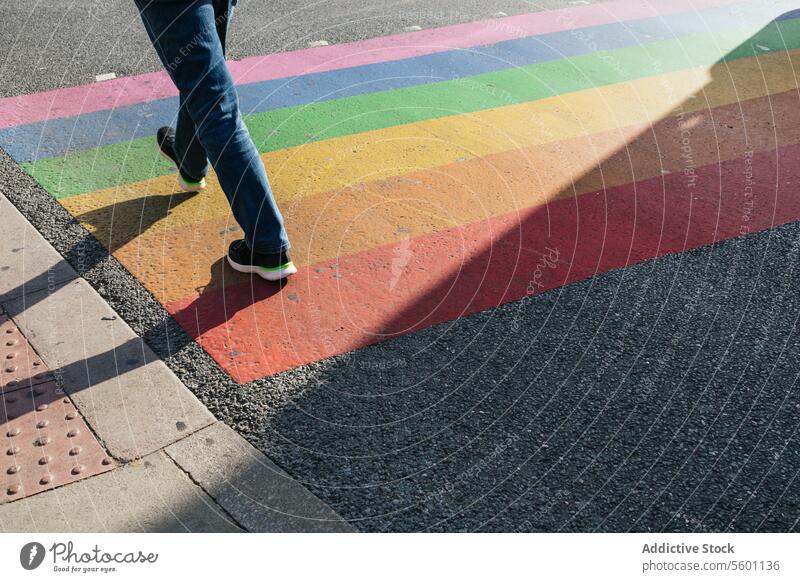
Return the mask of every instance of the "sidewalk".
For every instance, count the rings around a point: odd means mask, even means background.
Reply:
[[[0,193],[0,213],[4,218],[4,231],[0,241],[0,391],[3,401],[0,423],[3,441],[1,463],[0,531],[149,532],[200,531],[355,531],[332,510],[223,423],[219,422],[132,330]]]

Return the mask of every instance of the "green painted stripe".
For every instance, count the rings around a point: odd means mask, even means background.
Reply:
[[[351,134],[537,100],[557,95],[715,63],[766,54],[757,45],[768,47],[773,52],[800,48],[800,18],[772,23],[751,37],[741,30],[732,30],[640,45],[454,80],[253,114],[245,120],[261,153]],[[56,197],[60,198],[167,174],[174,168],[160,157],[151,137],[148,137],[23,164],[24,169]]]

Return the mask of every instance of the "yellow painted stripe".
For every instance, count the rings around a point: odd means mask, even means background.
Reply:
[[[800,98],[795,90],[698,112],[667,116],[655,124],[647,123],[487,156],[362,185],[293,200],[282,206],[297,265],[312,265],[360,251],[535,206],[554,200],[661,176],[663,172],[683,172],[689,181],[694,168],[742,157],[748,151],[763,152],[800,142],[800,122],[795,114]],[[222,258],[230,241],[242,236],[230,215],[177,228],[164,228],[159,221],[172,208],[186,202],[186,194],[173,197],[151,196],[123,209],[111,207],[78,218],[93,225],[95,234],[134,275],[162,302],[170,302],[231,281],[232,274],[223,275]],[[690,140],[689,158],[683,140],[684,135]]]
[[[659,120],[679,105],[688,112],[736,102],[796,88],[796,79],[787,72],[792,70],[791,60],[800,50],[717,64],[710,70],[705,67],[661,75],[477,113],[437,119],[313,143],[263,155],[279,204],[327,191],[401,175],[454,162]],[[167,194],[176,191],[173,176],[167,176],[63,199],[61,203],[75,216],[145,196]],[[229,215],[228,205],[215,180],[211,180],[209,190],[179,206],[160,222],[159,228],[171,228]]]

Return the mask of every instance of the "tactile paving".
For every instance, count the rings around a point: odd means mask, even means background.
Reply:
[[[69,398],[57,386],[54,381],[33,385],[2,394],[3,407],[0,411],[0,428],[3,447],[0,451],[0,465],[2,469],[0,499],[0,505],[37,493],[110,470],[115,465],[90,431]]]
[[[52,374],[19,331],[7,315],[0,314],[0,392],[9,392],[29,386],[43,383],[53,379]]]

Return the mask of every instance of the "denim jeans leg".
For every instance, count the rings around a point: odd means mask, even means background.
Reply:
[[[258,252],[269,253],[287,250],[290,246],[281,215],[273,196],[262,160],[241,117],[233,81],[224,59],[214,0],[198,0],[194,2],[153,3],[148,0],[136,0],[140,13],[158,54],[179,91],[185,111],[194,123],[199,140],[216,172],[221,186],[231,206],[234,216],[244,231],[248,244]]]
[[[223,52],[223,57],[226,53],[226,45],[228,26],[233,15],[233,11],[236,0],[214,0],[214,4],[215,20],[217,32]]]
[[[200,142],[196,126],[189,113],[183,96],[181,95],[176,126],[175,149],[179,159],[181,168],[186,175],[197,180],[206,176],[208,171],[208,165],[207,154]],[[233,8],[232,0],[214,0],[215,25],[224,56],[225,50],[228,25]]]
[[[206,176],[208,169],[208,163],[206,149],[201,145],[195,124],[188,111],[182,95],[179,100],[179,110],[176,124],[175,141],[175,151],[178,157],[179,165],[186,176],[198,180]]]

